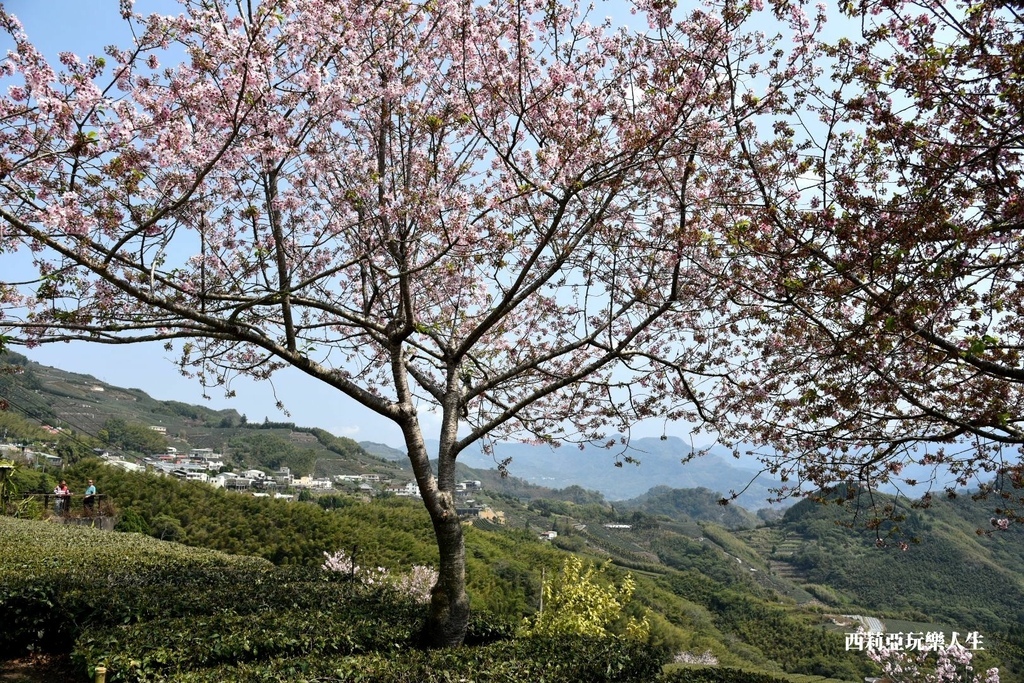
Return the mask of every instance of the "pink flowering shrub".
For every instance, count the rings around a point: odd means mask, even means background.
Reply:
[[[385,567],[362,567],[354,563],[353,559],[342,549],[332,554],[325,552],[324,570],[341,573],[350,576],[366,587],[388,587],[420,604],[430,602],[431,590],[438,580],[438,572],[429,566],[414,565],[407,574],[393,575]]]
[[[420,603],[428,603],[431,598],[431,591],[439,576],[437,570],[428,566],[414,565],[409,572],[394,579],[393,584],[395,588],[400,594],[405,595]]]
[[[991,668],[983,673],[975,672],[972,662],[973,652],[959,645],[952,645],[944,648],[925,648],[918,652],[908,652],[903,650],[884,648],[873,648],[868,650],[868,656],[882,667],[883,676],[894,683],[999,683],[998,668]]]
[[[674,656],[672,661],[676,664],[701,665],[706,666],[716,666],[720,663],[718,659],[710,650],[706,650],[702,653],[698,654],[688,651],[681,651]]]

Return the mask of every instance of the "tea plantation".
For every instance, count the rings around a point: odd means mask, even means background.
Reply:
[[[663,670],[669,650],[622,638],[515,637],[519,621],[480,611],[472,623],[466,647],[444,651],[425,651],[417,645],[423,607],[394,589],[367,587],[345,575],[309,566],[276,566],[265,560],[163,542],[135,533],[109,533],[90,528],[0,517],[0,606],[6,622],[0,632],[0,656],[6,659],[29,650],[69,654],[85,682],[98,664],[107,667],[110,683],[153,681],[290,681],[418,681],[620,681],[624,682],[671,681],[766,683],[788,680],[817,680],[821,677],[783,677],[726,668]]]

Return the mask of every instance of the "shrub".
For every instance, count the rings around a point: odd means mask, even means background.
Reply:
[[[561,575],[543,585],[545,609],[526,622],[523,629],[523,635],[549,636],[576,635],[599,637],[611,635],[613,627],[621,618],[624,607],[631,599],[636,584],[628,573],[619,588],[611,584],[602,585],[598,580],[608,567],[608,562],[598,570],[592,565],[583,570],[583,561],[573,555],[564,561]],[[629,637],[645,641],[650,629],[646,616],[640,621],[630,618],[625,625],[625,632]]]
[[[754,672],[728,667],[712,666],[708,667],[682,667],[673,669],[664,673],[657,683],[791,683],[790,679],[763,672]]]
[[[333,572],[369,587],[389,588],[401,595],[421,604],[427,604],[431,598],[431,591],[438,578],[438,572],[430,566],[414,565],[407,574],[393,574],[383,567],[363,567],[355,564],[353,559],[343,549],[332,554],[324,552],[325,560],[322,566],[326,571]]]
[[[498,643],[484,647],[465,647],[436,651],[409,651],[329,658],[282,659],[259,665],[247,663],[186,672],[167,677],[168,683],[343,683],[365,682],[382,683],[453,683],[464,681],[479,683],[521,683],[525,681],[543,681],[547,683],[649,683],[656,680],[661,669],[661,654],[640,643],[616,638],[588,638],[576,636],[555,639],[526,638]]]
[[[119,532],[149,534],[150,530],[149,526],[143,517],[133,509],[130,508],[123,511],[115,527],[115,531]]]
[[[267,612],[241,615],[228,613],[209,616],[150,620],[143,623],[84,633],[77,642],[73,656],[76,661],[93,666],[103,663],[111,673],[110,681],[143,681],[159,679],[186,671],[242,662],[263,662],[296,657],[326,658],[370,652],[388,652],[408,648],[420,626],[418,618],[400,606],[375,605],[368,611],[367,605],[356,603],[314,611],[294,610],[281,613]]]
[[[273,568],[266,561],[160,543],[136,534],[112,534],[95,529],[0,517],[0,614],[4,615],[4,626],[0,631],[0,653],[12,654],[26,649],[69,650],[80,628],[132,622],[156,615],[184,615],[208,613],[226,601],[241,574],[245,585],[259,585]]]

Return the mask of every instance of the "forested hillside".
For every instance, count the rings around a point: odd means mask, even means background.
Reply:
[[[134,455],[162,454],[169,446],[184,454],[193,448],[208,448],[223,454],[229,467],[273,470],[288,466],[296,476],[377,473],[395,473],[400,466],[379,456],[369,454],[354,440],[333,435],[322,429],[266,419],[252,421],[233,410],[214,411],[203,406],[154,399],[140,389],[126,389],[105,384],[91,376],[68,372],[36,363],[19,354],[7,352],[0,361],[8,370],[0,375],[0,397],[5,401],[7,410],[0,416],[0,430],[7,439],[40,447],[63,456],[68,463],[91,454],[97,448]],[[61,430],[56,433],[40,429],[44,426]]]
[[[704,488],[680,489],[661,485],[650,489],[646,494],[620,503],[622,507],[640,510],[650,514],[668,516],[674,518],[682,517],[700,521],[714,522],[722,526],[733,529],[744,528],[752,528],[760,524],[758,518],[736,504],[725,505],[721,493]]]
[[[978,623],[1001,631],[1024,622],[1024,530],[1016,527],[998,531],[989,523],[984,506],[965,495],[952,500],[936,499],[926,510],[892,501],[902,519],[895,528],[874,530],[858,525],[850,507],[806,500],[791,508],[776,525],[741,535],[759,548],[777,571],[793,574],[808,583],[828,586],[836,591],[836,603],[852,602],[872,611],[906,618],[939,620],[964,630],[975,629]]]

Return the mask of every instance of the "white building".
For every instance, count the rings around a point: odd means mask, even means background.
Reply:
[[[386,490],[388,492],[398,496],[409,497],[419,497],[420,493],[418,487],[415,482],[408,482],[402,485],[395,485],[389,486]]]
[[[293,478],[288,467],[281,467],[273,476],[274,480],[279,484],[287,487],[293,485]]]
[[[134,472],[139,472],[144,471],[144,467],[134,463],[118,459],[111,459],[106,462],[111,466],[118,467],[127,471]]]
[[[310,476],[304,476],[293,481],[293,486],[300,488],[320,490],[329,490],[333,488],[331,480],[326,478],[314,478]]]

